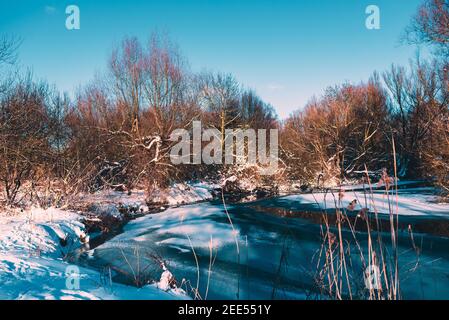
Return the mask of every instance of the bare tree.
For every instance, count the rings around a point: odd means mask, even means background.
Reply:
[[[48,139],[49,131],[48,114],[46,109],[45,100],[48,91],[48,87],[43,83],[35,83],[28,77],[20,81],[3,96],[0,102],[0,177],[3,187],[7,204],[12,205],[16,203],[18,193],[26,181],[33,185],[38,178],[45,174],[44,166],[50,162],[51,147]]]
[[[11,36],[3,35],[4,36],[0,36],[0,65],[5,63],[8,64],[13,64],[16,62],[17,56],[17,51],[20,44],[20,41],[16,38]]]
[[[433,144],[438,136],[445,135],[444,131],[437,133],[437,129],[442,127],[440,123],[448,116],[447,75],[439,70],[444,70],[439,61],[425,62],[418,60],[411,67],[411,73],[407,72],[405,68],[392,66],[391,70],[384,74],[384,80],[390,93],[390,106],[393,128],[396,133],[396,141],[398,145],[400,176],[407,176],[413,175],[420,177],[427,175],[427,164],[424,160],[422,151],[428,146]]]
[[[239,98],[240,90],[239,85],[235,78],[230,74],[224,74],[220,73],[216,74],[210,73],[204,73],[199,76],[200,90],[202,96],[201,103],[205,109],[213,114],[217,120],[214,124],[221,132],[221,136],[222,148],[224,148],[225,138],[225,130],[241,116],[238,109],[239,105]]]
[[[447,59],[449,59],[449,0],[425,0],[425,2],[419,9],[417,14],[412,20],[411,25],[406,29],[407,39],[410,43],[418,44],[421,43],[436,46],[440,54]]]
[[[239,120],[244,123],[244,125],[250,128],[257,129],[268,129],[277,127],[277,117],[273,107],[270,105],[265,103],[254,91],[250,90],[246,90],[241,93],[240,104],[239,108],[240,112]]]
[[[385,136],[387,131],[388,115],[386,101],[386,96],[376,76],[369,83],[356,86],[347,84],[328,89],[322,98],[312,100],[303,111],[293,114],[284,124],[281,136],[281,144],[285,162],[289,165],[290,173],[297,178],[310,181],[319,177],[320,181],[325,180],[331,181],[336,179],[340,181],[360,170],[366,166],[371,170],[380,169],[388,159],[386,152],[388,141]]]
[[[125,39],[119,48],[115,49],[110,60],[109,69],[105,82],[110,86],[91,85],[79,96],[76,106],[68,118],[73,136],[73,146],[72,151],[81,167],[93,166],[91,180],[94,189],[101,187],[116,187],[130,189],[137,184],[143,182],[147,185],[161,185],[170,180],[169,171],[173,171],[169,160],[170,134],[174,128],[183,127],[197,115],[199,109],[196,105],[197,94],[193,92],[183,58],[175,46],[165,39],[154,34],[145,49],[136,38]]]
[[[112,77],[112,83],[113,91],[118,102],[128,109],[128,121],[133,130],[137,130],[139,112],[142,104],[143,86],[143,71],[144,63],[143,50],[137,38],[128,38],[123,41],[119,49],[115,49],[112,54],[109,65],[110,70]]]
[[[173,130],[173,126],[176,122],[176,118],[180,111],[177,107],[185,104],[187,99],[188,79],[185,61],[176,46],[171,43],[167,38],[162,37],[157,34],[152,35],[144,61],[144,83],[143,88],[146,103],[153,115],[159,135],[167,136]]]

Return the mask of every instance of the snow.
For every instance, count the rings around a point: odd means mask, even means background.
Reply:
[[[153,192],[149,200],[149,202],[166,204],[170,206],[177,206],[177,205],[193,203],[207,200],[211,200],[213,198],[211,192],[210,192],[213,187],[214,186],[204,183],[189,184],[183,183],[177,183],[166,189],[158,189]]]
[[[319,250],[321,243],[319,239],[320,230],[318,226],[300,221],[260,213],[241,204],[229,205],[228,209],[233,221],[235,234],[227,219],[223,205],[205,202],[176,208],[171,208],[164,212],[135,219],[125,226],[123,233],[95,249],[94,256],[106,265],[112,264],[122,269],[127,266],[116,257],[121,250],[130,257],[138,246],[141,251],[160,252],[170,267],[170,271],[180,281],[187,281],[194,287],[199,283],[199,293],[204,299],[207,287],[210,299],[235,299],[238,291],[240,298],[270,299],[274,279],[278,279],[279,262],[283,252],[285,243],[289,245],[288,266],[282,274],[284,287],[277,297],[288,299],[307,299],[307,292],[300,288],[307,288],[313,280],[309,277],[316,271],[315,261],[311,259]],[[419,272],[411,273],[407,272],[407,266],[416,261],[416,256],[408,240],[400,243],[400,253],[401,279],[409,278],[401,284],[408,299],[448,297],[448,288],[440,284],[447,278],[447,253],[442,245],[436,246],[437,241],[432,240],[432,249],[426,247],[429,243],[425,237],[424,244],[420,257]],[[449,206],[445,204],[438,204],[431,188],[399,190],[399,214],[439,214],[449,216]],[[295,201],[314,204],[316,199],[324,207],[324,193],[315,193],[283,197],[281,201],[273,203],[289,209]],[[355,198],[359,200],[356,209],[365,207],[363,191],[345,191],[342,206],[347,207]],[[387,199],[382,191],[376,191],[373,196],[374,204],[379,212],[388,213]],[[161,279],[159,286],[166,289],[170,274],[166,273]],[[335,207],[331,193],[326,196],[327,207]],[[211,272],[209,266],[211,256],[216,257]],[[415,289],[420,285],[427,287],[425,293]],[[240,255],[236,251],[235,238],[237,238],[240,248]],[[240,264],[242,268],[236,268],[237,256]],[[137,261],[129,259],[131,264],[137,265]],[[211,241],[213,250],[208,249]],[[367,244],[363,242],[363,248],[367,248]],[[396,199],[392,195],[392,204]],[[285,239],[285,234],[292,235]]]
[[[118,219],[122,219],[122,215],[119,210],[117,206],[117,204],[101,203],[95,203],[90,206],[89,211],[93,213],[98,216],[110,216]],[[135,207],[140,208],[140,205],[130,204],[131,207]]]
[[[92,208],[96,213],[116,216],[120,215],[117,208],[117,204],[123,207],[133,208],[140,212],[147,212],[148,208],[147,203],[154,204],[161,204],[161,208],[165,209],[165,206],[176,206],[209,200],[213,198],[211,192],[216,186],[210,183],[200,182],[202,183],[174,183],[168,188],[154,190],[148,198],[144,190],[134,190],[129,194],[122,192],[110,190],[105,190],[97,192],[93,194],[83,194],[80,198],[80,203],[95,204]]]
[[[356,190],[354,191],[359,191],[365,189],[367,190],[371,188],[368,184],[364,184],[356,182],[351,183],[347,183],[340,186],[333,186],[335,191],[341,189],[347,191]],[[395,188],[395,186],[399,187],[407,187],[418,184],[422,184],[424,181],[416,180],[402,180],[397,179],[396,183],[394,183],[394,178],[390,178],[392,179],[392,184],[389,188]],[[385,191],[385,184],[383,181],[378,181],[380,182],[370,184],[373,190],[381,190]],[[422,191],[430,191],[434,190],[434,188],[422,188]],[[412,188],[408,188],[409,192]],[[414,189],[413,190],[418,191]]]
[[[156,214],[141,217],[129,222],[124,228],[124,232],[101,246],[97,249],[104,249],[114,247],[125,244],[131,248],[136,244],[148,241],[159,236],[168,234],[172,237],[166,237],[161,242],[157,241],[154,243],[169,245],[174,248],[186,250],[190,250],[190,244],[189,240],[194,243],[196,247],[201,247],[208,250],[212,236],[213,247],[218,248],[230,243],[234,243],[234,236],[240,236],[233,231],[227,220],[220,222],[215,220],[223,218],[223,207],[204,203],[184,206],[177,208],[171,208],[166,211]]]
[[[90,211],[100,215],[110,215],[114,217],[119,217],[120,213],[117,206],[137,209],[139,212],[143,211],[147,211],[145,190],[133,190],[130,195],[129,193],[111,190],[103,190],[92,194],[82,194],[79,196],[78,205],[88,207]]]
[[[163,265],[154,283],[138,288],[112,282],[110,278],[96,270],[74,265],[67,259],[68,253],[81,248],[87,250],[88,237],[79,212],[51,208],[46,210],[38,208],[31,208],[24,211],[18,209],[0,213],[0,299],[189,299],[183,290],[171,286],[173,274],[178,275],[180,269],[185,270],[186,265]],[[124,226],[124,232],[96,248],[87,252],[88,256],[115,264],[120,264],[115,248],[119,247],[131,254],[139,246],[143,248],[154,245],[158,248],[168,247],[183,257],[192,255],[193,249],[203,257],[202,262],[208,261],[211,247],[213,252],[220,252],[218,263],[224,263],[223,268],[228,268],[236,255],[236,241],[240,242],[241,250],[248,250],[246,236],[252,236],[250,259],[266,257],[256,265],[264,272],[274,269],[277,260],[273,259],[271,251],[278,243],[277,235],[266,230],[259,235],[257,217],[246,216],[250,223],[246,224],[239,220],[244,211],[232,217],[237,221],[235,228],[230,225],[223,206],[205,202],[168,209],[164,212],[134,219]],[[390,213],[388,196],[381,190],[366,193],[358,186],[344,187],[342,202],[338,204],[339,192],[301,194],[286,196],[282,199],[318,206],[322,208],[348,207],[353,200],[357,199],[355,211],[367,207],[372,211],[386,214]],[[397,197],[392,190],[389,197],[392,212],[404,215],[449,217],[449,203],[440,203],[432,188],[399,189]],[[128,206],[147,211],[145,191],[137,190],[129,195],[121,192],[105,191],[81,197],[80,203],[95,204],[90,208],[98,215],[121,216],[117,206]],[[150,200],[168,206],[173,206],[212,199],[211,191],[218,186],[206,183],[175,184],[170,188],[157,191]],[[227,275],[213,274],[217,293],[229,284],[236,274]],[[73,287],[67,281],[75,276],[80,285]],[[185,272],[196,275],[195,263],[189,261],[191,270]],[[226,208],[230,211],[236,206],[230,205]],[[61,239],[68,243],[63,247]]]
[[[189,298],[179,289],[164,291],[159,289],[160,284],[152,284],[139,289],[134,287],[113,283],[105,283],[101,274],[97,271],[73,265],[62,258],[71,249],[85,246],[82,240],[87,238],[81,221],[81,217],[78,213],[51,208],[47,210],[33,208],[23,212],[15,210],[0,213],[0,299],[144,299],[172,299]],[[79,286],[72,287],[68,281],[74,277]],[[65,248],[60,244],[60,239],[68,239],[68,244]],[[75,274],[68,272],[68,270],[77,270]]]
[[[83,224],[80,222],[81,218],[77,213],[55,209],[46,210],[38,208],[33,208],[24,212],[15,210],[8,213],[0,214],[0,252],[7,251],[16,248],[30,252],[45,252],[49,254],[60,254],[60,249],[59,239],[64,239],[68,237],[75,240],[79,244],[81,244],[80,238],[87,238]]]
[[[269,221],[259,222],[260,216],[246,213],[243,222],[234,211],[239,210],[237,205],[226,206],[232,216],[235,230],[230,224],[226,216],[223,205],[205,202],[176,208],[171,208],[164,212],[138,218],[128,223],[124,228],[124,232],[95,249],[94,256],[105,265],[113,265],[118,268],[128,270],[126,263],[117,258],[117,254],[123,253],[127,256],[130,264],[136,269],[139,262],[131,257],[138,247],[141,252],[160,252],[170,267],[171,271],[179,283],[188,283],[192,286],[196,287],[199,272],[199,293],[202,298],[206,298],[206,289],[209,275],[211,276],[209,295],[209,299],[236,299],[235,290],[240,287],[242,298],[270,299],[272,291],[272,278],[267,276],[277,269],[282,244],[277,233],[257,228],[262,223],[269,223]],[[236,238],[240,247],[240,262],[243,267],[250,264],[251,282],[251,288],[246,287],[239,272],[243,270],[236,267],[235,263],[239,255],[236,246]],[[286,290],[285,297],[289,299],[304,299],[307,297],[300,292]],[[165,288],[170,274],[166,273],[161,279],[158,286]],[[217,257],[211,271],[208,271],[211,255]],[[314,252],[306,252],[302,249],[297,253],[301,256],[311,256]],[[195,254],[198,258],[199,270],[195,258]],[[187,291],[189,287],[180,286]],[[297,277],[297,272],[291,277]],[[294,265],[292,268],[299,271]]]
[[[165,265],[163,265],[163,272],[161,276],[160,280],[157,284],[157,287],[162,290],[164,291],[168,291],[170,288],[170,284],[173,280],[174,278],[171,272],[167,269]]]
[[[395,190],[390,191],[388,196],[385,190],[376,190],[372,192],[352,191],[348,188],[344,192],[341,200],[341,204],[338,204],[338,192],[330,192],[326,193],[320,192],[287,196],[282,198],[289,200],[296,201],[305,204],[313,204],[323,209],[330,209],[338,207],[343,208],[347,208],[353,200],[357,200],[357,204],[354,209],[359,211],[363,208],[367,208],[372,212],[387,214],[391,213],[400,215],[449,217],[449,203],[438,203],[438,197],[432,193],[433,188],[421,188],[398,190],[397,198]]]

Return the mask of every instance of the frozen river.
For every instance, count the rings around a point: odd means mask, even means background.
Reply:
[[[320,294],[314,281],[318,253],[322,243],[321,224],[307,216],[285,217],[278,213],[294,212],[320,215],[319,207],[297,196],[290,196],[262,200],[254,203],[230,205],[225,208],[221,202],[208,202],[168,209],[164,212],[135,219],[125,226],[123,232],[94,249],[82,255],[81,262],[110,274],[114,281],[141,285],[147,281],[158,280],[162,272],[159,262],[163,260],[178,282],[193,297],[192,288],[198,288],[198,294],[204,299],[308,299],[327,298]],[[414,234],[415,247],[419,247],[419,254],[412,244],[409,232],[405,230],[399,232],[399,261],[401,294],[403,299],[449,299],[449,239],[433,233],[431,227],[429,232]],[[400,216],[399,220],[402,225],[425,222],[432,226],[438,226],[448,212],[441,210],[435,215],[415,216]],[[354,261],[351,277],[363,279],[363,268]],[[358,231],[357,236],[362,248],[366,247],[367,232]],[[342,236],[351,243],[351,234],[345,229]],[[385,246],[389,246],[389,234],[383,234]],[[413,194],[407,191],[406,198]]]

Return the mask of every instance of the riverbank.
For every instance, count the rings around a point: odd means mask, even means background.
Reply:
[[[0,299],[189,299],[185,292],[170,283],[171,272],[162,265],[160,274],[150,281],[139,286],[118,284],[112,281],[110,275],[91,268],[84,268],[74,263],[77,255],[95,248],[122,232],[123,227],[130,221],[139,217],[162,212],[168,208],[211,200],[218,197],[219,185],[208,183],[194,183],[192,184],[176,184],[165,190],[156,190],[149,199],[143,190],[135,190],[130,193],[108,190],[90,194],[80,194],[74,202],[61,209],[53,208],[44,209],[28,204],[28,208],[6,209],[0,212],[0,280],[2,284],[0,291]],[[80,288],[72,287],[68,281],[78,279]],[[77,273],[73,278],[72,269],[75,265]]]
[[[135,191],[130,194],[120,192],[106,191],[93,194],[80,195],[79,200],[63,209],[50,208],[44,209],[31,206],[26,209],[6,209],[0,212],[0,281],[2,285],[0,289],[0,299],[190,299],[184,291],[170,284],[171,272],[166,268],[155,280],[143,284],[138,288],[115,283],[110,279],[109,275],[90,268],[85,268],[74,264],[75,255],[95,247],[116,235],[127,222],[140,216],[163,211],[170,205],[174,206],[192,202],[204,201],[212,198],[205,187],[197,186],[175,185],[165,193],[155,194],[150,204],[143,191]]]
[[[33,208],[25,210],[16,209],[0,213],[0,298],[5,299],[188,299],[192,297],[195,276],[191,276],[188,270],[195,271],[194,253],[208,260],[208,250],[231,261],[238,251],[242,261],[245,254],[256,254],[248,250],[264,237],[264,245],[258,245],[261,253],[276,256],[279,250],[275,248],[277,240],[273,238],[273,244],[268,245],[266,241],[273,236],[273,230],[265,232],[257,229],[257,236],[251,240],[248,233],[254,226],[241,226],[250,215],[244,212],[249,208],[264,219],[270,221],[266,216],[259,215],[264,212],[282,218],[302,218],[318,226],[321,222],[319,212],[325,206],[332,211],[332,193],[317,192],[270,198],[252,203],[223,207],[222,200],[217,194],[217,186],[204,184],[180,185],[160,193],[150,204],[143,191],[135,191],[130,194],[111,191],[81,196],[79,200],[64,210],[52,208],[47,209]],[[429,189],[408,188],[402,191],[397,200],[400,215],[412,215],[418,219],[435,215],[441,218],[449,217],[449,204],[437,203],[438,197]],[[142,261],[146,259],[148,264],[157,265],[150,278],[137,279],[129,276],[132,272],[125,263],[135,264],[136,249],[149,242],[161,248],[162,252],[155,253],[151,250],[142,250]],[[364,194],[357,188],[347,189],[341,203],[341,208],[347,208],[354,198],[364,200]],[[378,189],[367,202],[384,214],[386,196]],[[423,221],[415,231],[446,237],[446,233],[434,229],[437,224]],[[91,262],[102,256],[106,251],[112,267],[106,268]],[[78,269],[79,289],[73,288],[66,279],[73,279],[72,266]],[[259,266],[250,266],[255,270],[262,268],[264,273],[275,268],[278,257],[269,257],[274,265],[266,269],[266,261]],[[365,207],[363,201],[359,201],[351,211],[355,220],[359,211]],[[170,263],[177,260],[178,254],[191,263],[186,266]],[[261,279],[256,290],[269,290],[270,285]],[[215,199],[217,204],[203,204],[184,206],[191,202],[205,202]],[[86,264],[79,263],[78,254],[83,254],[89,260]],[[266,223],[251,215],[251,221],[260,225]],[[230,225],[226,210],[230,211],[234,225]],[[303,294],[296,296],[293,291],[288,297],[304,298]],[[174,276],[177,282],[170,282],[170,275]],[[299,233],[312,232],[309,227]],[[227,282],[214,279],[224,286]],[[318,228],[314,237],[319,237]],[[311,208],[310,212],[303,208]]]
[[[166,292],[158,289],[158,284],[150,284],[140,289],[109,282],[105,276],[94,270],[77,266],[70,262],[70,254],[78,248],[89,246],[89,237],[83,223],[83,216],[75,212],[51,208],[46,210],[35,208],[24,211],[12,211],[2,213],[0,219],[0,280],[2,284],[0,288],[0,299],[124,299],[172,299],[187,298],[181,291],[171,290]]]
[[[298,212],[310,210],[310,217],[321,218],[321,211],[310,204],[294,200],[292,196],[265,199],[251,203],[224,204],[219,200],[171,208],[163,212],[134,219],[124,226],[123,232],[81,257],[82,263],[97,269],[108,267],[112,269],[114,281],[127,284],[135,282],[132,271],[138,271],[136,278],[141,279],[152,277],[157,266],[152,257],[159,254],[166,261],[171,271],[191,296],[198,294],[202,299],[320,299],[325,298],[317,287],[315,276],[317,272],[317,261],[322,243],[322,223],[300,217],[287,217],[268,211],[277,210]],[[419,248],[418,253],[413,248],[408,230],[398,234],[400,273],[403,287],[404,299],[424,299],[449,297],[449,287],[443,285],[446,278],[449,259],[447,249],[449,238],[415,233],[415,245]],[[354,253],[351,278],[363,282],[363,270],[356,246],[352,246],[350,252]],[[356,235],[363,250],[368,247],[366,233],[358,229]],[[344,239],[352,244],[354,240],[351,232],[342,230]],[[400,216],[399,221],[418,218],[415,216]],[[389,242],[389,233],[382,237],[386,246]],[[435,219],[428,215],[420,219]]]

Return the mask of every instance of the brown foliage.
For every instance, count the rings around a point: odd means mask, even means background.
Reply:
[[[407,29],[407,38],[409,42],[414,43],[424,43],[424,44],[436,46],[437,52],[447,59],[449,59],[449,0],[425,0],[424,4],[419,9],[411,24]]]
[[[388,142],[386,138],[388,118],[385,93],[376,80],[372,80],[369,84],[353,85],[346,85],[339,87],[329,88],[323,98],[310,102],[304,110],[293,115],[285,122],[281,140],[286,162],[297,172],[291,172],[298,177],[310,180],[319,176],[325,180],[337,177],[342,179],[351,175],[354,171],[362,170],[366,164],[369,169],[376,170],[387,160],[386,147]]]

